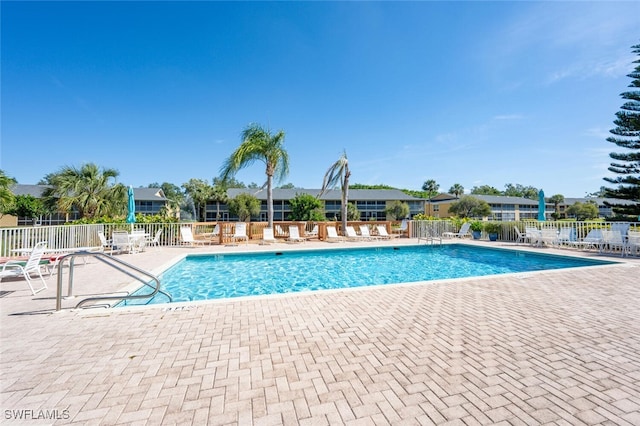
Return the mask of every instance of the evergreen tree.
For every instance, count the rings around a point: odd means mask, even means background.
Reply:
[[[609,131],[615,136],[611,136],[606,140],[627,151],[616,153],[609,153],[610,158],[614,160],[608,170],[621,176],[613,177],[605,177],[604,180],[618,186],[614,188],[607,188],[606,196],[612,198],[632,201],[628,204],[618,204],[610,203],[615,213],[624,216],[640,216],[640,90],[631,90],[623,93],[619,96],[628,101],[621,106],[621,111],[617,112],[614,123],[617,127]],[[632,62],[638,64],[633,71],[627,76],[633,79],[629,87],[640,88],[640,58]],[[632,52],[640,55],[640,44],[632,46]]]

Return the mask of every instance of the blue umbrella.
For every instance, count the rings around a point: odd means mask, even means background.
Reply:
[[[136,222],[135,213],[135,205],[134,194],[132,186],[130,186],[128,190],[128,214],[126,219],[126,223],[128,223],[132,224]]]
[[[542,189],[539,191],[538,198],[538,221],[545,221],[545,199],[544,192]]]

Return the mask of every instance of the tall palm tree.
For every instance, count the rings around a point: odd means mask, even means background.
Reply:
[[[431,179],[426,181],[425,181],[422,187],[422,190],[426,192],[428,200],[429,200],[429,215],[431,215],[431,201],[434,196],[437,195],[439,188],[439,184],[437,184],[435,180]]]
[[[274,134],[269,130],[264,128],[257,124],[252,123],[245,128],[241,135],[242,141],[240,145],[223,164],[220,171],[222,181],[234,175],[241,169],[258,161],[265,162],[267,179],[266,185],[267,189],[268,227],[273,227],[273,197],[272,190],[274,176],[277,181],[281,181],[288,175],[289,169],[289,159],[287,151],[283,147],[285,137],[285,133],[281,130]]]
[[[348,161],[346,151],[344,151],[340,158],[327,170],[324,177],[322,187],[318,196],[319,197],[323,195],[327,190],[335,188],[339,183],[342,190],[341,211],[342,231],[345,232],[347,224],[347,213],[348,191],[350,172],[348,166]]]
[[[59,211],[69,212],[74,208],[78,211],[81,217],[94,218],[103,215],[121,214],[126,211],[127,189],[124,185],[112,183],[111,179],[115,180],[119,174],[117,170],[109,168],[100,169],[96,164],[89,163],[83,165],[79,168],[68,166],[63,167],[59,172],[49,175],[48,180],[52,187],[45,190],[43,195],[46,200],[54,203]]]

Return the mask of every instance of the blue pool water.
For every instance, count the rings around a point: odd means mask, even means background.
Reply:
[[[611,262],[510,250],[476,247],[458,244],[448,244],[439,246],[412,246],[266,252],[251,254],[225,254],[188,256],[161,275],[162,289],[171,294],[174,302],[230,298],[236,297],[342,288],[502,274],[597,265]],[[127,301],[126,305],[164,303],[169,300],[160,294],[150,301],[141,300]],[[150,293],[150,288],[139,289],[139,294]]]

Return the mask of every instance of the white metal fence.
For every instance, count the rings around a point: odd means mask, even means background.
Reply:
[[[0,256],[16,256],[20,254],[19,249],[30,248],[40,241],[46,241],[49,250],[67,249],[101,246],[97,232],[103,232],[108,239],[115,230],[131,231],[134,229],[141,230],[153,237],[162,228],[159,244],[163,246],[180,245],[180,226],[189,225],[196,237],[200,234],[211,233],[216,224],[215,222],[200,223],[182,223],[118,224],[57,225],[49,226],[17,227],[0,228]],[[584,238],[591,229],[611,229],[612,225],[625,227],[631,230],[640,231],[640,224],[636,223],[602,222],[536,221],[520,221],[516,222],[498,222],[501,226],[499,241],[517,241],[515,226],[523,233],[527,226],[562,229],[571,228],[576,239]],[[449,220],[430,220],[428,221],[410,221],[406,235],[412,238],[424,237],[428,235],[439,236],[446,232],[457,232],[459,227]],[[266,222],[255,222],[249,227],[251,239],[260,239]],[[295,222],[309,231],[314,223]],[[220,223],[222,230],[233,227],[234,222]],[[284,226],[293,222],[280,222]],[[485,232],[481,238],[486,238]]]

